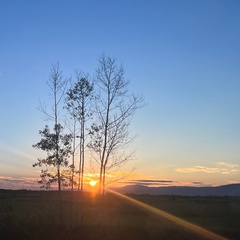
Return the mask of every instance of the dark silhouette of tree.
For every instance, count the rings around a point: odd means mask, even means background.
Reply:
[[[42,178],[39,182],[43,187],[50,188],[52,183],[57,182],[58,190],[61,191],[61,186],[66,185],[66,180],[67,174],[64,178],[64,173],[67,173],[67,171],[61,171],[61,167],[65,167],[69,164],[67,160],[69,156],[71,149],[71,134],[63,134],[63,128],[59,121],[59,106],[64,95],[67,84],[67,81],[62,81],[62,74],[59,69],[59,65],[57,64],[52,66],[50,73],[50,77],[47,83],[52,93],[53,99],[52,113],[49,113],[46,109],[41,103],[39,110],[44,113],[48,120],[52,120],[54,123],[53,130],[52,134],[48,125],[45,126],[44,130],[40,131],[39,132],[42,138],[37,144],[33,145],[34,148],[37,148],[47,152],[47,157],[44,159],[38,159],[38,162],[33,165],[33,167],[38,166],[42,167],[44,165],[47,167],[53,167],[57,169],[56,172],[49,171],[48,169],[42,171],[40,177]]]
[[[78,71],[76,71],[76,77],[77,81],[72,88],[69,89],[66,94],[66,98],[65,103],[66,103],[66,107],[73,119],[77,119],[79,121],[80,129],[80,134],[79,139],[80,137],[79,150],[79,160],[78,181],[78,190],[83,190],[84,169],[85,161],[86,134],[85,131],[86,126],[86,122],[90,117],[91,115],[90,104],[92,97],[93,88],[93,84],[88,80],[88,76],[84,76]],[[74,139],[76,136],[74,132],[74,134]]]
[[[72,158],[72,162],[69,166],[70,170],[70,176],[71,174],[70,181],[71,189],[73,192],[74,185],[78,185],[75,179],[76,172],[77,174],[75,163],[76,152],[78,147],[79,147],[76,142],[76,138],[80,137],[78,135],[79,128],[78,130],[77,126],[77,122],[78,122],[77,118],[73,116],[70,113],[70,119],[68,118],[66,118],[66,123],[65,123],[72,136],[72,150],[71,154]]]
[[[99,193],[103,195],[106,183],[106,173],[118,169],[132,159],[132,153],[125,153],[126,148],[134,138],[134,136],[130,136],[129,131],[129,127],[133,116],[137,109],[141,108],[144,105],[142,96],[137,96],[128,92],[129,81],[125,79],[123,66],[118,66],[116,59],[102,55],[99,60],[99,65],[96,71],[94,79],[96,94],[94,110],[93,124],[90,130],[91,141],[88,145],[91,150],[93,157],[99,166]]]
[[[39,132],[42,138],[37,144],[33,145],[34,148],[40,149],[47,152],[47,157],[43,159],[38,159],[38,162],[33,165],[34,167],[37,166],[41,167],[44,166],[48,167],[51,166],[57,168],[57,172],[52,172],[47,169],[46,170],[42,170],[40,175],[41,179],[38,181],[42,188],[46,188],[47,189],[51,188],[51,183],[58,183],[58,190],[60,191],[62,186],[68,186],[68,179],[64,171],[61,171],[61,167],[68,167],[68,158],[71,152],[71,142],[72,138],[71,134],[62,134],[63,129],[61,125],[59,124],[54,126],[54,130],[52,134],[49,128],[46,124],[45,129]]]

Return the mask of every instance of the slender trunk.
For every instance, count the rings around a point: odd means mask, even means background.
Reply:
[[[85,154],[85,132],[84,130],[85,126],[84,107],[85,109],[84,100],[83,98],[82,107],[82,118],[81,127],[82,143],[82,159],[81,174],[81,193],[83,190],[83,178],[84,170]]]
[[[108,102],[106,114],[106,121],[104,127],[104,138],[103,151],[101,159],[101,163],[100,176],[100,190],[101,194],[103,193],[103,189],[104,185],[103,185],[105,177],[105,165],[104,167],[106,160],[105,158],[107,146],[108,132],[109,115],[110,109],[110,93],[108,90]]]
[[[99,190],[99,195],[101,195],[102,187],[102,178],[103,170],[103,166],[101,162],[100,172],[99,179],[99,188],[98,192]]]
[[[82,142],[81,133],[80,135],[80,142],[79,149],[80,147],[79,152],[79,166],[78,181],[78,191],[80,191],[81,179],[81,173],[82,159]]]
[[[60,167],[59,156],[58,151],[59,153],[58,142],[58,132],[56,129],[56,153],[57,169],[57,178],[58,186],[58,190],[61,191],[61,178]]]
[[[73,150],[72,155],[73,153],[72,158],[72,177],[71,182],[72,180],[72,185],[71,192],[72,190],[71,197],[71,218],[70,225],[71,223],[71,228],[73,228],[73,206],[74,202],[73,193],[74,180],[75,168],[75,149],[76,145],[75,147],[76,141],[76,122],[74,118],[73,134]]]
[[[60,171],[60,167],[58,163],[57,170],[58,184],[58,190],[61,191],[61,180]]]
[[[106,170],[106,165],[104,165],[103,168],[103,175],[102,188],[102,195],[106,194],[105,193],[105,184]]]
[[[83,152],[83,157],[81,171],[81,193],[83,190],[83,183],[84,169],[84,154]]]
[[[61,191],[61,182],[60,169],[59,152],[59,135],[58,122],[57,105],[57,80],[55,77],[54,82],[54,112],[55,126],[56,142],[56,153],[57,169],[58,186],[58,190]]]
[[[82,152],[82,160],[81,173],[81,193],[83,190],[83,183],[84,169],[84,149]]]
[[[76,121],[74,119],[74,123],[73,136],[73,145],[72,160],[72,172],[71,181],[72,185],[71,187],[71,191],[73,191],[74,180],[75,164],[75,136],[76,138],[75,130],[76,126],[74,125],[76,125]]]

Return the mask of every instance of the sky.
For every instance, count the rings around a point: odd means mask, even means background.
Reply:
[[[240,183],[240,46],[240,2],[236,0],[159,0],[146,1],[142,0],[123,1],[101,0],[85,1],[81,0],[59,1],[50,0],[34,1],[0,0],[0,107],[1,111],[0,124],[0,188],[10,188],[14,189],[25,188],[33,189],[39,187],[36,182],[40,169],[33,168],[32,164],[45,153],[31,147],[41,139],[38,133],[46,124],[42,113],[37,110],[40,101],[50,102],[49,90],[46,84],[52,64],[59,62],[64,77],[73,76],[76,68],[92,75],[97,66],[99,57],[102,53],[118,59],[119,64],[123,64],[125,71],[125,77],[131,81],[130,91],[144,95],[147,106],[139,110],[134,117],[130,130],[138,135],[130,148],[136,150],[136,159],[133,163],[136,168],[129,178],[124,180],[124,184],[142,184],[152,186],[181,185],[198,186],[211,186],[234,183]],[[127,171],[127,165],[122,171]]]

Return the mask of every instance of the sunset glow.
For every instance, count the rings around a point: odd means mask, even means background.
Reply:
[[[89,183],[89,185],[93,187],[96,186],[97,182],[98,181],[91,180]]]

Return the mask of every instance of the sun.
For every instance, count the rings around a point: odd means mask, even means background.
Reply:
[[[92,180],[89,182],[90,186],[94,187],[97,183],[97,181]]]

